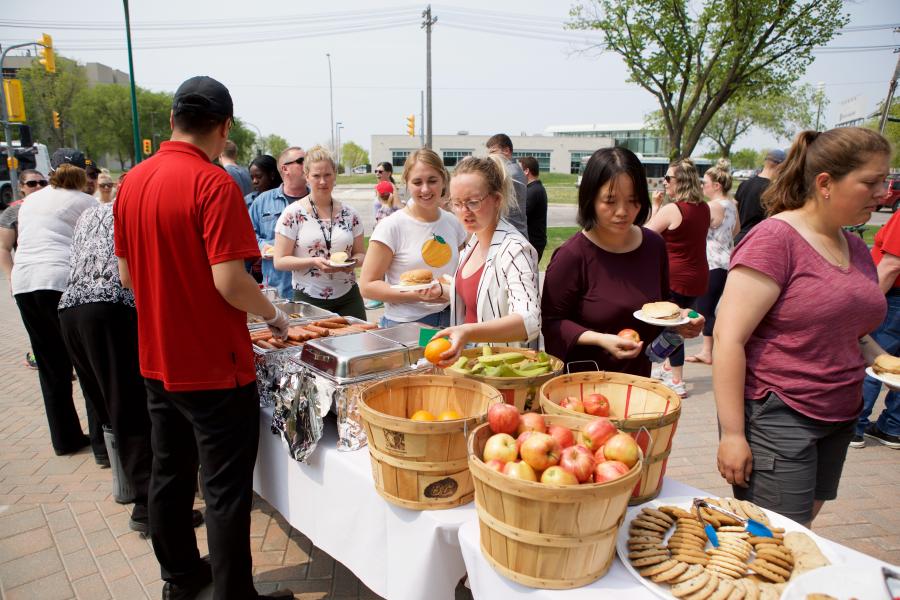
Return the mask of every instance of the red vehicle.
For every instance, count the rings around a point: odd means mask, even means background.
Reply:
[[[900,208],[900,175],[890,175],[885,181],[885,186],[887,193],[881,200],[877,209],[878,210],[885,207],[890,208],[894,213]]]

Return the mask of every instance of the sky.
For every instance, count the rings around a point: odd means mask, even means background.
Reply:
[[[204,73],[223,82],[232,92],[236,114],[265,136],[274,132],[296,145],[330,144],[332,122],[329,81],[330,53],[334,121],[342,123],[341,141],[353,140],[368,150],[372,134],[405,134],[407,115],[414,113],[419,124],[421,91],[426,87],[425,33],[421,26],[424,4],[400,3],[387,6],[364,0],[336,0],[327,4],[281,0],[260,0],[252,4],[214,0],[158,0],[130,2],[135,82],[154,91],[174,91],[186,78]],[[627,70],[617,54],[586,48],[600,36],[562,30],[571,2],[526,0],[461,1],[430,5],[437,19],[432,37],[433,133],[512,134],[540,135],[551,125],[640,122],[658,106],[650,93],[627,81]],[[123,5],[119,0],[93,0],[83,3],[4,0],[0,26],[0,43],[4,46],[50,34],[59,54],[83,62],[98,62],[128,72]],[[900,46],[900,35],[889,28],[843,33],[827,45],[799,81],[814,84],[823,83],[828,104],[823,119],[825,125],[835,124],[844,100],[861,95],[870,110],[885,96],[898,56],[890,48],[864,52],[833,51],[844,47]],[[845,1],[851,26],[900,25],[900,3],[896,0]],[[737,142],[737,147],[767,148],[788,143],[756,129]]]

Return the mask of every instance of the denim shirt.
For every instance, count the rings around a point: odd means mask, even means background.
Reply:
[[[265,244],[274,246],[275,226],[282,212],[293,201],[284,195],[283,185],[259,194],[250,206],[249,213],[254,229],[258,245],[261,253]],[[292,280],[292,273],[288,271],[279,271],[274,268],[274,263],[272,259],[263,257],[262,264],[263,281],[270,286],[277,288],[280,296],[287,299],[293,299]]]

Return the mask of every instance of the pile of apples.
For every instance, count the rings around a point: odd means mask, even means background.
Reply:
[[[602,394],[598,393],[591,393],[584,399],[573,396],[566,396],[558,403],[562,407],[580,413],[584,413],[600,417],[608,417],[610,413],[610,407],[608,399]]]
[[[491,406],[488,412],[488,423],[493,435],[486,441],[482,457],[486,466],[513,478],[529,481],[562,485],[609,482],[623,476],[639,461],[639,446],[631,436],[620,432],[607,417],[599,417],[588,422],[578,431],[559,425],[547,425],[543,415],[531,412],[520,415],[513,405],[500,403]]]

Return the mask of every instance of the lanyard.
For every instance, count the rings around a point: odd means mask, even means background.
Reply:
[[[310,198],[310,204],[313,215],[317,222],[322,233],[329,257],[331,253],[331,244],[333,233],[333,228],[336,217],[334,213],[334,208],[333,197],[331,200],[331,216],[329,228],[327,234],[314,202],[312,198]]]

